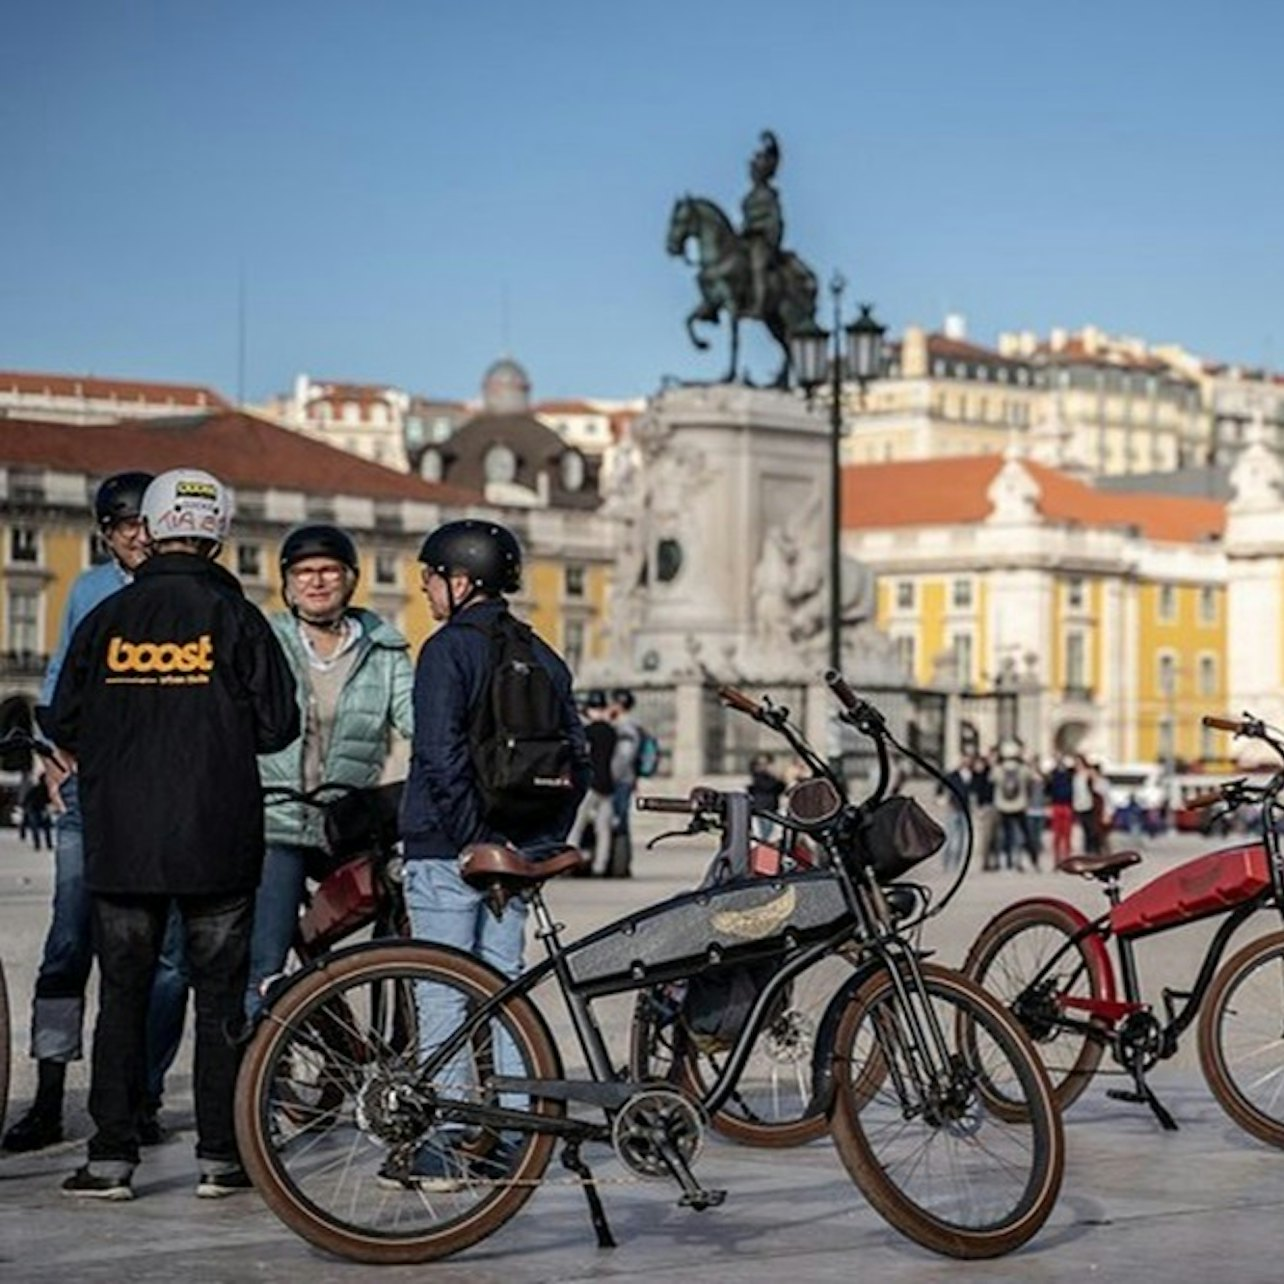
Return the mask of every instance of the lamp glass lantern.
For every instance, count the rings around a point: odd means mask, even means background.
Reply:
[[[873,304],[861,304],[858,318],[845,328],[847,343],[846,357],[849,375],[863,386],[881,374],[883,361],[883,343],[886,327],[876,320],[872,313]]]
[[[793,331],[789,337],[791,361],[797,383],[805,390],[810,392],[822,385],[828,377],[830,354],[830,333],[814,322],[810,322],[805,326]]]

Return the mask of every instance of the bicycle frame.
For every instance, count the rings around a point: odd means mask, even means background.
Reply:
[[[1099,880],[1110,909],[1092,920],[1068,903],[1055,898],[1030,898],[1008,907],[998,919],[1037,921],[1041,912],[1060,917],[1067,936],[1008,1002],[1027,1028],[1051,1034],[1062,1029],[1109,1049],[1115,1061],[1133,1076],[1133,1091],[1107,1094],[1148,1104],[1166,1129],[1177,1126],[1145,1082],[1145,1072],[1158,1061],[1172,1057],[1212,988],[1232,937],[1249,918],[1273,905],[1284,922],[1284,859],[1277,825],[1284,775],[1281,769],[1261,788],[1237,779],[1194,802],[1196,806],[1233,808],[1245,802],[1261,803],[1260,834],[1256,841],[1219,848],[1165,871],[1125,896],[1120,889],[1120,872],[1140,858],[1129,852],[1113,858],[1080,858],[1079,873]],[[1190,989],[1162,987],[1162,1020],[1143,996],[1134,942],[1214,917],[1222,918],[1204,954]],[[1241,720],[1205,718],[1205,724],[1264,741],[1284,760],[1284,736],[1247,715]],[[1088,993],[1073,993],[1087,974],[1095,974]],[[1068,957],[1076,961],[1067,978],[1061,970]],[[1106,943],[1113,937],[1117,968]]]

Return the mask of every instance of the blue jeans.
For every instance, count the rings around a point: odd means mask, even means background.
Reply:
[[[263,1004],[258,986],[266,979],[282,971],[293,940],[306,887],[305,856],[310,849],[300,845],[269,843],[266,848],[264,865],[255,900],[253,929],[251,938],[249,979],[245,997],[246,1017],[254,1018]]]
[[[242,1048],[232,1037],[240,1031],[252,909],[251,896],[169,898],[162,896],[112,897],[95,895],[91,907],[94,939],[100,966],[100,1010],[95,1030],[89,1108],[97,1129],[87,1148],[91,1169],[104,1176],[120,1175],[138,1162],[138,1121],[145,1091],[148,1006],[156,964],[177,905],[196,1001],[194,1088],[198,1135],[197,1157],[223,1168],[238,1162],[233,1116],[234,1089]]]
[[[78,783],[74,775],[62,783],[61,796],[66,808],[56,821],[55,884],[52,914],[34,992],[31,1032],[31,1057],[65,1063],[83,1056],[84,995],[93,960],[91,929],[91,897],[85,885],[83,821],[78,798]],[[153,976],[148,1012],[146,1081],[148,1098],[153,1105],[160,1101],[165,1075],[181,1044],[187,997],[187,979],[180,917],[174,910],[167,925],[161,954]]]
[[[522,972],[526,905],[518,899],[511,900],[498,921],[486,906],[481,895],[462,880],[455,860],[430,858],[405,861],[404,888],[412,934],[414,939],[450,945],[478,957],[512,980]],[[417,987],[421,1055],[428,1056],[459,1026],[465,1011],[464,996],[444,986],[422,984]],[[523,1068],[510,1038],[502,1031],[497,1038],[496,1071],[503,1075],[522,1076]],[[437,1075],[438,1084],[466,1087],[474,1080],[464,1051]],[[504,1105],[522,1109],[526,1098],[506,1095],[500,1099]]]

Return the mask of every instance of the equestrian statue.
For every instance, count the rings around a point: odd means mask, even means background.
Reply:
[[[773,386],[788,387],[791,363],[789,337],[797,331],[815,327],[818,280],[810,268],[793,252],[783,249],[784,223],[779,195],[772,182],[781,160],[778,140],[772,132],[764,131],[749,166],[751,188],[742,203],[742,227],[738,233],[716,202],[687,194],[675,202],[669,224],[666,248],[671,255],[686,257],[688,243],[694,238],[697,247],[696,266],[701,299],[686,319],[687,332],[696,348],[706,350],[710,343],[695,331],[695,322],[716,324],[724,311],[731,325],[730,360],[724,382],[734,382],[738,358],[739,324],[742,319],[761,320],[782,350],[784,359]]]

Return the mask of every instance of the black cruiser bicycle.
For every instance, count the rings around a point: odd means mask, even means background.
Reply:
[[[814,1060],[813,1108],[825,1116],[850,1176],[881,1215],[900,1232],[936,1252],[959,1258],[997,1257],[1025,1243],[1043,1224],[1057,1200],[1064,1164],[1063,1133],[1045,1073],[1021,1029],[998,1003],[960,974],[926,961],[908,934],[925,898],[899,882],[923,852],[897,850],[906,799],[849,800],[827,768],[791,800],[791,819],[828,857],[816,868],[769,878],[738,879],[669,898],[567,944],[544,899],[544,884],[579,867],[582,855],[571,848],[537,863],[502,845],[476,845],[460,855],[460,871],[499,914],[512,896],[525,900],[546,957],[511,982],[473,956],[426,942],[377,942],[325,955],[274,993],[243,1061],[237,1094],[237,1130],[243,1161],[268,1206],[296,1233],[328,1252],[368,1263],[406,1263],[438,1259],[476,1244],[506,1224],[545,1178],[553,1153],[585,1194],[599,1245],[614,1244],[597,1185],[582,1152],[591,1143],[610,1147],[630,1177],[672,1181],[684,1206],[703,1210],[722,1203],[726,1192],[703,1187],[696,1172],[707,1119],[731,1099],[754,1045],[791,983],[822,959],[842,954],[851,971],[823,1014]],[[595,1000],[769,961],[752,1009],[717,1075],[697,1086],[636,1078],[612,1055],[594,1014]],[[696,788],[688,799],[642,799],[640,806],[726,822],[741,796]],[[848,721],[885,750],[894,742],[880,715],[833,673],[827,677]],[[570,1074],[539,1005],[555,989],[564,1001],[583,1068]],[[313,1084],[320,1075],[336,1089],[311,1117],[292,1080],[301,1073]],[[726,688],[722,698],[747,713],[765,708]]]

